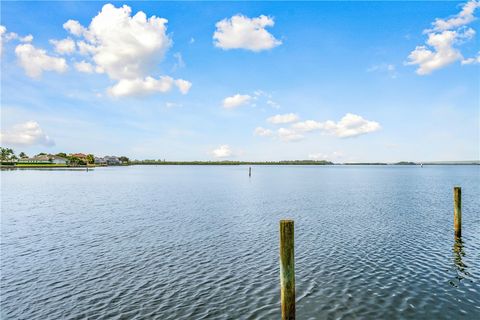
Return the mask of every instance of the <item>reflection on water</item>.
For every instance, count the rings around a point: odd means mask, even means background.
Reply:
[[[464,263],[463,258],[465,255],[464,245],[462,237],[455,236],[452,252],[453,252],[453,267],[457,274],[454,280],[449,281],[450,285],[457,287],[459,286],[460,282],[470,275],[467,270],[468,266]]]

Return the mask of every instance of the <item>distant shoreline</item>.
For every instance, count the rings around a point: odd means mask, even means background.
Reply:
[[[0,168],[5,170],[10,169],[63,169],[84,170],[93,169],[99,167],[117,167],[151,165],[189,165],[208,166],[206,165],[223,166],[254,165],[262,166],[264,165],[285,166],[296,166],[300,165],[317,166],[420,166],[443,165],[480,165],[480,161],[447,161],[416,163],[418,162],[407,162],[385,163],[380,162],[372,163],[368,162],[350,163],[335,163],[327,161],[310,161],[306,160],[286,161],[257,162],[253,161],[150,161],[133,161],[127,164],[113,165],[108,166],[104,165],[91,165],[75,166],[51,164],[7,165],[1,164]]]

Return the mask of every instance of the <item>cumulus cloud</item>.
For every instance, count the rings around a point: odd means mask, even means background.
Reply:
[[[474,13],[476,9],[480,7],[480,1],[472,0],[464,5],[460,13],[446,20],[437,18],[432,24],[434,28],[423,30],[427,36],[426,45],[417,46],[409,55],[406,65],[418,65],[416,73],[420,75],[427,75],[438,69],[440,69],[457,61],[471,61],[463,58],[458,46],[473,38],[476,32],[472,29],[467,27],[468,24],[475,20]]]
[[[56,143],[45,133],[37,122],[33,121],[29,121],[24,123],[18,124],[14,126],[10,129],[5,132],[0,132],[0,140],[3,145],[15,145],[28,146],[35,145],[52,146]]]
[[[181,79],[176,79],[174,82],[177,87],[178,87],[179,91],[183,94],[187,94],[189,91],[192,85],[192,83],[188,81]]]
[[[63,24],[63,28],[70,32],[72,34],[76,36],[80,36],[86,33],[87,31],[78,21],[70,19],[71,20],[69,20]]]
[[[474,15],[475,9],[480,7],[480,2],[475,0],[471,0],[465,4],[460,12],[452,17],[446,20],[437,18],[433,24],[433,31],[442,31],[449,30],[461,27],[470,23],[474,21],[475,19]]]
[[[94,71],[94,67],[92,64],[85,61],[80,61],[82,62],[75,63],[74,65],[77,71],[85,73],[93,73]]]
[[[374,132],[379,130],[382,128],[378,122],[372,121],[367,120],[360,116],[351,113],[347,113],[340,121],[336,122],[329,120],[321,124],[321,129],[325,132],[336,136],[342,138],[353,137],[368,133]]]
[[[292,126],[292,128],[298,131],[303,132],[308,132],[320,129],[322,128],[322,123],[312,120],[306,120],[306,121],[294,123]]]
[[[190,82],[181,79],[175,80],[165,76],[154,78],[150,73],[164,58],[165,54],[172,44],[172,40],[167,34],[167,20],[156,16],[147,17],[145,13],[141,11],[132,16],[132,9],[127,5],[117,8],[111,4],[106,4],[98,14],[92,20],[89,26],[85,27],[75,20],[69,20],[62,26],[73,35],[79,38],[77,42],[79,53],[91,59],[91,64],[93,64],[96,72],[104,72],[110,78],[118,82],[109,89],[110,94],[119,96],[136,95],[159,92],[166,92],[176,86],[183,94],[188,92],[191,86]]]
[[[54,45],[54,47],[56,52],[60,54],[71,54],[75,52],[76,46],[74,41],[70,38],[65,38],[67,39],[57,40],[53,39],[49,41]]]
[[[0,25],[0,55],[1,55],[3,51],[3,47],[4,43],[9,41],[12,40],[17,40],[24,43],[29,43],[33,40],[33,36],[32,35],[28,35],[23,37],[19,36],[18,34],[13,32],[8,32],[7,34],[7,29],[4,25]]]
[[[235,95],[228,97],[223,100],[223,107],[227,109],[232,109],[249,103],[252,99],[253,98],[249,95],[235,94]]]
[[[0,26],[0,54],[4,53],[3,52],[3,49],[4,35],[6,33],[6,29],[7,30],[5,26],[1,25]]]
[[[23,67],[27,75],[33,78],[37,78],[41,76],[44,71],[54,71],[60,73],[65,72],[68,68],[67,64],[65,59],[51,56],[48,55],[45,50],[36,48],[30,44],[21,44],[16,47],[15,52],[18,59],[19,64]]]
[[[256,18],[251,18],[241,15],[234,15],[230,19],[226,18],[216,23],[216,30],[213,36],[215,46],[216,46],[225,50],[234,49],[244,49],[257,52],[259,51],[271,49],[282,44],[282,42],[269,33],[265,28],[274,26],[274,22],[273,18],[262,15]]]
[[[293,122],[298,121],[299,118],[298,115],[297,115],[293,113],[289,113],[287,114],[279,114],[268,118],[267,121],[268,122],[275,124],[284,124]]]
[[[186,94],[189,91],[191,84],[190,82],[180,79],[176,80],[170,77],[166,76],[162,76],[158,79],[150,77],[146,77],[145,79],[133,78],[135,79],[122,79],[116,83],[113,87],[109,88],[109,93],[114,96],[120,97],[124,96],[141,95],[152,94],[150,93],[159,92],[163,93],[170,91],[175,85],[179,89],[182,94]]]
[[[233,151],[231,149],[229,145],[222,145],[217,148],[213,150],[212,150],[211,154],[215,157],[218,158],[225,158],[230,157],[233,155]]]
[[[258,136],[267,137],[274,135],[272,130],[261,127],[256,127],[254,131],[254,135]]]
[[[302,140],[304,137],[305,136],[293,129],[283,128],[279,128],[277,132],[277,135],[282,141],[289,142]]]
[[[340,138],[344,138],[353,137],[368,133],[374,132],[382,128],[378,122],[367,120],[360,116],[350,113],[348,113],[337,122],[330,120],[319,122],[314,120],[298,121],[292,124],[287,128],[280,128],[275,133],[269,129],[261,127],[257,127],[254,131],[254,135],[261,136],[272,136],[286,142],[302,140],[305,136],[305,134],[314,131],[319,131],[325,134],[333,135]]]
[[[418,65],[417,74],[421,75],[425,75],[429,74],[435,70],[439,69],[451,64],[456,61],[464,59],[461,53],[454,45],[460,41],[466,39],[471,39],[476,32],[470,28],[463,31],[444,31],[440,33],[430,33],[428,36],[427,44],[430,48],[426,46],[417,46],[414,51],[412,51],[408,57],[409,61],[406,63],[409,65]]]

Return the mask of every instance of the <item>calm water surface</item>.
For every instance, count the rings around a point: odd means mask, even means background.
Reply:
[[[248,166],[133,166],[97,168],[93,171],[58,171],[22,170],[1,172],[1,319],[93,319],[102,318],[143,319],[278,319],[280,315],[279,299],[278,224],[281,218],[295,218],[296,238],[297,319],[304,319],[400,319],[480,319],[480,166],[286,166],[280,167],[254,166],[252,177],[248,179]],[[453,235],[453,210],[452,187],[461,184],[463,199],[463,238],[456,242]]]

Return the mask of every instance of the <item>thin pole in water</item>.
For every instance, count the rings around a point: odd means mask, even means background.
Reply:
[[[249,167],[249,177],[251,177],[251,167]]]
[[[280,220],[280,269],[281,291],[281,302],[282,320],[295,320],[295,284],[294,261],[294,220]]]
[[[461,207],[461,187],[454,187],[454,232],[456,237],[460,237],[461,235],[461,222],[462,218]]]

